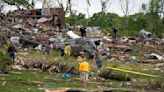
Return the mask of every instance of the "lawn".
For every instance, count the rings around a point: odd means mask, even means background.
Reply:
[[[155,92],[159,92],[164,89],[163,88],[163,78],[161,78],[164,74],[162,70],[155,70],[155,65],[147,65],[139,63],[130,62],[110,61],[112,62],[104,61],[103,64],[103,71],[108,71],[109,69],[105,68],[107,67],[111,67],[116,68],[133,71],[156,75],[161,76],[158,78],[150,77],[139,74],[137,74],[129,73],[115,70],[109,70],[111,71],[120,75],[124,75],[130,77],[131,81],[126,82],[126,85],[120,85],[125,82],[111,79],[103,80],[96,79],[97,71],[96,65],[94,61],[90,60],[88,60],[91,66],[90,78],[88,86],[86,87],[83,86],[80,80],[79,75],[72,75],[71,78],[62,78],[62,73],[52,73],[36,71],[26,70],[10,70],[8,75],[1,74],[0,77],[0,92],[44,92],[44,89],[55,88],[69,88],[72,90],[96,90],[105,89],[116,90],[111,92],[125,92],[130,89],[130,92],[136,92],[135,90],[139,91],[140,92],[147,92],[151,91]],[[68,68],[72,67],[70,66],[75,66],[76,69],[78,69],[79,62],[76,61],[76,57],[71,56],[67,59],[68,58],[58,56],[54,50],[51,56],[43,54],[41,51],[19,51],[18,56],[27,57],[25,58],[30,58],[36,61],[49,62],[53,63],[58,62],[62,62],[67,64]]]

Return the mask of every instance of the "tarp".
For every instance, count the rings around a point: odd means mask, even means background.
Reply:
[[[147,39],[152,37],[152,33],[144,30],[143,28],[139,33],[139,36],[143,38]]]
[[[49,18],[40,18],[40,20],[39,18],[37,22],[39,23],[43,23],[49,20],[47,19]]]
[[[164,61],[164,58],[161,56],[157,54],[153,53],[151,54],[150,55],[150,56],[154,56],[159,60],[160,60]]]
[[[70,31],[68,31],[67,34],[70,38],[77,39],[75,38],[80,38],[80,36],[76,35],[74,32]]]
[[[20,37],[11,37],[10,40],[13,44],[19,44],[19,41]]]
[[[58,36],[49,38],[49,41],[52,42],[62,42],[66,40],[66,38],[65,38],[61,35]]]
[[[22,24],[16,24],[18,25],[14,25],[13,28],[22,28]]]

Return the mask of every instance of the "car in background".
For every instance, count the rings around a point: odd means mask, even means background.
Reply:
[[[57,44],[55,48],[57,49],[58,55],[63,56],[64,54],[64,48],[66,44],[69,44],[71,47],[71,55],[78,56],[79,54],[79,52],[83,51],[86,58],[93,58],[94,54],[95,56],[96,50],[96,45],[97,41],[96,43],[97,40],[92,40],[88,38],[78,38],[76,39],[68,39],[63,42],[62,42],[58,44]]]

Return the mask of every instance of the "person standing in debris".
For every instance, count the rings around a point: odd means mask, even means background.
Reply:
[[[64,48],[64,55],[66,56],[70,56],[71,54],[71,47],[69,43],[66,43],[66,44]]]
[[[99,71],[102,67],[102,64],[101,53],[99,48],[97,48],[97,51],[94,56],[93,61],[96,61],[96,64]]]
[[[89,73],[88,75],[90,68],[90,67],[89,63],[85,60],[83,60],[80,64],[79,68],[80,74],[81,79],[82,79],[84,87],[85,86],[87,86],[88,80]]]
[[[86,28],[85,27],[81,27],[80,29],[81,35],[81,37],[86,37]]]
[[[81,51],[79,54],[80,54],[77,59],[78,62],[80,63],[85,59],[84,52]]]
[[[117,40],[117,38],[116,40],[118,30],[114,27],[112,29],[112,43],[115,44]]]
[[[12,44],[10,44],[7,50],[8,53],[13,62],[15,61],[16,55],[17,50],[16,50],[14,45]]]
[[[46,46],[45,52],[49,55],[51,55],[52,49],[53,49],[53,45],[51,44],[50,44]]]

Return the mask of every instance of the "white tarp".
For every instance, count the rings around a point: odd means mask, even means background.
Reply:
[[[19,41],[20,37],[11,37],[10,40],[13,44],[19,44]]]
[[[103,36],[103,39],[110,42],[113,40],[107,37],[108,36]]]
[[[14,25],[13,28],[22,28],[22,24],[16,24],[18,25]]]
[[[151,32],[145,31],[143,28],[139,33],[140,37],[142,37],[146,39],[151,38],[152,35]],[[150,37],[149,38],[149,36],[150,36]]]
[[[150,56],[154,56],[159,60],[160,60],[164,61],[164,58],[161,56],[157,54],[153,53],[151,54],[150,55]]]
[[[67,34],[68,36],[74,39],[79,38],[81,37],[77,35],[73,32],[71,31],[68,31]]]
[[[37,22],[39,23],[43,23],[49,20],[46,18],[40,18],[40,20],[39,18]]]
[[[34,48],[37,50],[42,50],[42,44],[40,44],[36,47]]]

